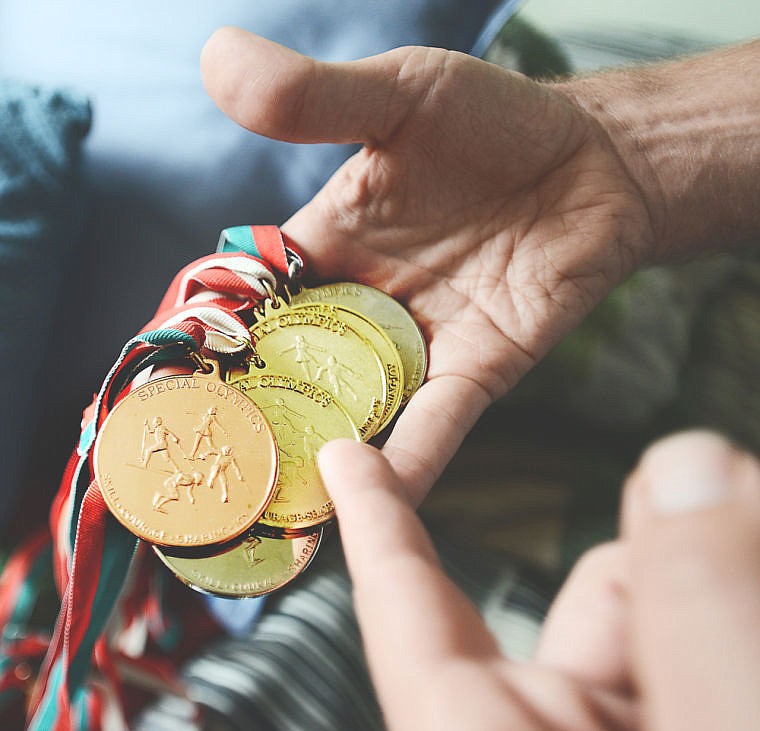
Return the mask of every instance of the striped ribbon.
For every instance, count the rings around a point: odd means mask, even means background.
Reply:
[[[266,282],[273,290],[277,284],[276,277],[260,257],[229,253],[210,255],[197,260],[183,268],[174,279],[159,307],[159,312],[166,311],[190,302],[217,301],[221,298],[228,304],[228,309],[235,311],[247,308],[266,297],[268,293],[262,282]]]
[[[129,341],[107,376],[96,398],[91,421],[84,426],[77,452],[79,461],[72,471],[67,508],[59,510],[62,524],[68,516],[68,535],[57,545],[58,565],[68,567],[61,607],[53,636],[32,695],[29,729],[42,731],[92,728],[87,711],[94,706],[86,701],[84,681],[89,670],[94,650],[123,586],[139,540],[110,516],[97,484],[93,479],[89,457],[98,429],[120,394],[140,369],[162,362],[176,359],[186,352],[198,352],[202,343],[182,329],[145,332]],[[57,536],[62,532],[59,524]]]
[[[230,354],[253,350],[251,336],[247,326],[238,315],[216,302],[209,302],[202,304],[181,304],[173,308],[162,311],[145,326],[144,330],[149,331],[171,329],[191,323],[198,325],[204,330],[204,345],[208,350],[221,354]]]
[[[242,252],[265,262],[281,274],[292,276],[291,262],[298,261],[303,262],[301,255],[294,247],[292,241],[287,241],[290,246],[286,246],[286,242],[284,235],[277,226],[257,226],[245,225],[222,229],[217,246],[217,253],[221,254],[229,252]]]
[[[162,583],[147,560],[142,561],[139,540],[110,515],[93,475],[92,448],[105,418],[139,373],[150,367],[200,353],[201,348],[220,354],[240,353],[253,348],[243,316],[276,289],[278,276],[299,274],[303,261],[296,249],[288,247],[277,226],[248,226],[225,229],[219,242],[223,252],[202,258],[184,267],[173,280],[152,321],[124,347],[83,418],[79,442],[68,463],[50,513],[50,536],[40,535],[20,548],[7,565],[0,595],[0,626],[16,634],[0,645],[0,712],[5,692],[18,694],[29,686],[13,672],[21,658],[29,658],[40,669],[31,693],[27,721],[30,730],[127,729],[120,678],[127,676],[151,689],[184,693],[168,655],[149,657],[144,653],[149,645],[167,654],[178,647],[181,626],[166,615]],[[37,566],[48,566],[52,555],[54,578],[62,603],[52,636],[36,637],[24,627],[36,599]],[[89,673],[93,662],[99,674]]]

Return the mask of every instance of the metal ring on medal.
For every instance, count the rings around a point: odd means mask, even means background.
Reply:
[[[216,367],[211,374],[176,375],[151,381],[129,393],[111,411],[100,430],[94,448],[95,475],[108,508],[124,526],[141,538],[162,546],[204,546],[231,540],[246,531],[263,512],[274,492],[278,471],[278,450],[272,430],[258,406],[243,394],[223,383]]]
[[[361,438],[366,440],[376,433],[384,417],[388,388],[386,373],[380,358],[370,342],[340,318],[331,306],[318,303],[292,309],[280,297],[275,303],[267,300],[257,322],[250,329],[257,352],[266,363],[266,371],[292,376],[320,386],[333,395],[344,407],[359,430]]]
[[[396,346],[402,362],[404,374],[404,387],[401,405],[406,404],[413,394],[423,383],[427,368],[427,350],[424,338],[414,319],[402,304],[381,290],[358,283],[342,282],[303,289],[291,298],[291,306],[319,302],[328,302],[354,311],[370,319],[384,330]]]
[[[230,380],[230,385],[244,392],[259,405],[272,427],[278,444],[280,470],[274,495],[257,524],[291,531],[305,529],[321,524],[334,517],[334,506],[323,484],[316,460],[319,450],[328,441],[339,438],[359,439],[359,433],[348,412],[330,393],[316,385],[290,375],[272,374],[253,368],[248,375]]]
[[[404,386],[404,375],[403,366],[398,352],[394,344],[384,331],[369,318],[347,308],[330,303],[323,303],[333,315],[346,323],[372,345],[380,360],[384,370],[387,384],[386,399],[383,414],[375,431],[377,433],[387,426],[396,414],[401,405]],[[311,307],[311,304],[297,305],[291,305],[292,310],[296,311],[303,307]]]
[[[162,561],[179,579],[192,588],[202,592],[230,598],[254,597],[264,595],[283,587],[306,569],[317,551],[322,538],[322,529],[302,537],[290,538],[274,538],[261,536],[250,533],[239,543],[231,549],[209,557],[177,557],[154,546],[154,550]]]

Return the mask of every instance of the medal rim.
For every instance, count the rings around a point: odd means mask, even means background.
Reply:
[[[407,325],[419,347],[408,359],[408,363],[404,362],[403,352],[409,352],[408,348],[403,348],[381,324],[372,320],[388,337],[398,349],[404,372],[404,387],[400,406],[404,407],[424,382],[427,373],[428,363],[428,351],[426,339],[416,321],[403,304],[387,293],[380,289],[362,283],[342,281],[338,282],[321,284],[314,287],[303,287],[295,294],[291,295],[291,306],[298,306],[300,296],[305,298],[304,304],[318,302],[333,303],[342,308],[354,311],[358,314],[368,318],[372,318],[372,313],[355,307],[355,301],[362,302],[361,297],[350,297],[350,303],[346,304],[338,298],[332,299],[328,297],[312,300],[308,299],[310,293],[329,289],[331,287],[353,287],[358,288],[391,305],[393,309]],[[420,365],[419,375],[414,378],[417,368],[410,372],[408,364]],[[417,358],[418,351],[422,357]]]
[[[386,412],[388,388],[386,370],[382,360],[376,349],[370,341],[353,327],[338,317],[333,311],[337,307],[329,303],[305,303],[304,306],[294,307],[278,295],[276,307],[269,299],[265,301],[263,311],[256,313],[256,320],[249,329],[254,341],[254,348],[263,339],[257,336],[256,328],[266,321],[274,319],[280,315],[280,310],[291,311],[295,309],[301,310],[311,307],[318,309],[330,309],[329,314],[336,320],[340,321],[344,327],[351,331],[357,339],[361,341],[371,353],[380,376],[381,384],[381,393],[375,395],[382,406],[382,412],[376,417],[373,411],[359,424],[339,399],[329,392],[331,397],[340,403],[351,417],[351,422],[357,427],[362,441],[367,441],[373,436],[378,433]],[[269,364],[259,370],[263,373],[267,372],[271,374],[286,375],[276,369],[279,362],[270,370]],[[309,383],[306,379],[294,374],[293,378]],[[306,323],[296,323],[292,326],[312,326]],[[312,384],[323,390],[327,390],[317,384]],[[282,326],[278,325],[278,329],[285,330]],[[265,363],[267,357],[262,357]]]
[[[249,519],[241,523],[236,523],[234,529],[225,530],[222,536],[172,542],[160,539],[148,531],[141,531],[123,516],[104,488],[104,476],[107,472],[100,463],[100,459],[103,447],[103,434],[107,433],[108,424],[117,419],[121,406],[134,398],[139,398],[138,394],[151,386],[179,378],[197,378],[203,380],[212,380],[224,385],[229,386],[220,376],[217,365],[209,375],[199,371],[191,373],[169,375],[146,382],[128,393],[117,402],[109,413],[98,431],[93,448],[92,457],[93,470],[98,487],[109,512],[128,530],[141,539],[151,544],[168,548],[188,548],[218,545],[233,541],[250,529],[268,507],[275,490],[279,473],[279,451],[273,430],[261,409],[247,394],[238,390],[238,394],[253,405],[269,436],[272,466],[272,478],[269,485],[255,510],[251,511]],[[150,523],[141,512],[138,516],[150,528]]]
[[[257,525],[272,529],[280,530],[285,536],[290,537],[300,531],[308,533],[315,528],[324,526],[335,518],[335,511],[332,499],[327,495],[327,500],[317,507],[309,509],[320,511],[326,506],[330,506],[330,510],[319,518],[290,521],[274,518],[267,518],[266,513],[270,511],[272,507],[271,500],[254,525],[254,530]],[[227,382],[232,387],[243,381],[267,377],[282,378],[301,383],[307,384],[317,391],[329,396],[330,402],[342,415],[352,431],[352,435],[342,438],[353,438],[357,441],[361,441],[361,436],[358,428],[348,411],[335,396],[319,386],[301,378],[284,374],[271,372],[251,366],[247,375],[235,377]],[[270,426],[277,441],[277,434],[274,426]],[[275,490],[279,480],[279,473],[275,485]],[[289,390],[275,386],[281,390]],[[304,394],[300,394],[306,398],[310,398]],[[249,396],[254,402],[256,398]],[[300,393],[295,390],[290,393]]]
[[[173,573],[176,578],[190,588],[200,593],[208,595],[231,599],[241,599],[265,596],[284,587],[298,577],[310,566],[323,542],[324,534],[324,529],[320,527],[302,536],[284,536],[280,537],[264,536],[249,529],[248,532],[264,540],[270,541],[287,540],[293,541],[300,540],[308,540],[312,535],[317,535],[314,547],[308,558],[298,570],[289,575],[285,580],[262,591],[242,592],[225,591],[221,589],[203,585],[195,581],[184,572],[179,571],[176,566],[172,564],[171,559],[190,562],[206,562],[218,559],[229,552],[240,550],[243,541],[238,541],[226,551],[206,557],[195,557],[173,556],[163,551],[163,547],[153,544],[153,550],[162,563]]]
[[[350,321],[345,323],[363,337],[373,347],[379,358],[384,370],[387,383],[383,414],[372,434],[368,435],[368,439],[382,431],[392,420],[401,406],[405,385],[405,372],[401,358],[395,345],[384,329],[368,316],[345,306],[328,302],[317,303],[291,304],[291,309],[297,310],[313,304],[323,304],[329,306],[337,315],[339,320],[342,313],[346,313],[351,317],[359,319],[383,345],[385,353],[382,353],[368,335],[357,329]],[[390,360],[398,368],[399,386],[395,399],[392,403],[388,398],[390,391],[388,380],[389,376],[386,365]]]

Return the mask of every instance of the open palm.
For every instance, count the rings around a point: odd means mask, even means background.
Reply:
[[[235,28],[216,32],[203,51],[203,73],[208,92],[229,116],[257,133],[292,142],[360,142],[364,145],[283,228],[304,251],[312,275],[325,280],[349,279],[378,287],[404,302],[424,331],[429,343],[429,380],[410,402],[384,448],[405,486],[420,500],[485,407],[505,392],[647,255],[654,238],[645,201],[601,126],[557,90],[464,55],[436,49],[406,48],[351,63],[323,64]]]

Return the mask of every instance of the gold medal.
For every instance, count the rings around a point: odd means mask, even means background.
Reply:
[[[212,372],[169,376],[152,381],[132,391],[115,406],[103,424],[94,447],[95,475],[107,506],[117,519],[140,538],[164,546],[203,546],[231,540],[249,528],[263,512],[274,492],[278,471],[278,451],[273,432],[258,406],[245,396],[222,381],[215,363]]]
[[[322,531],[320,530],[302,537],[290,538],[274,538],[260,536],[250,533],[237,545],[219,554],[207,557],[177,557],[154,546],[154,550],[166,566],[184,583],[199,591],[229,598],[237,598],[261,596],[282,587],[304,571],[316,553],[322,538]]]
[[[334,506],[323,484],[316,460],[319,449],[328,441],[338,438],[349,438],[359,440],[359,433],[347,412],[333,396],[316,385],[291,376],[266,373],[252,367],[248,375],[230,380],[230,385],[241,390],[257,403],[266,416],[274,431],[279,449],[280,470],[276,490],[259,523],[288,531],[301,530],[321,524],[334,516]]]
[[[386,332],[397,348],[403,368],[404,382],[402,405],[406,404],[413,394],[423,382],[427,367],[427,350],[424,338],[418,326],[407,310],[393,298],[380,290],[361,284],[344,282],[303,289],[291,298],[291,306],[317,302],[328,302],[353,311],[369,318]]]
[[[404,373],[399,354],[390,338],[370,319],[351,310],[328,303],[323,303],[323,307],[328,307],[331,314],[346,323],[370,344],[377,354],[384,369],[387,386],[386,399],[382,417],[374,432],[380,432],[393,418],[401,405],[404,385]],[[329,391],[333,393],[339,390],[340,384],[335,383],[334,374],[330,374],[323,386]],[[301,307],[312,308],[310,304],[291,306],[293,311],[298,311]]]
[[[292,309],[279,297],[274,301],[266,300],[257,322],[250,329],[257,352],[266,364],[266,371],[295,377],[320,386],[330,392],[344,407],[358,428],[362,439],[369,439],[378,429],[384,417],[388,393],[386,373],[380,358],[370,342],[340,318],[329,305],[314,304]]]

